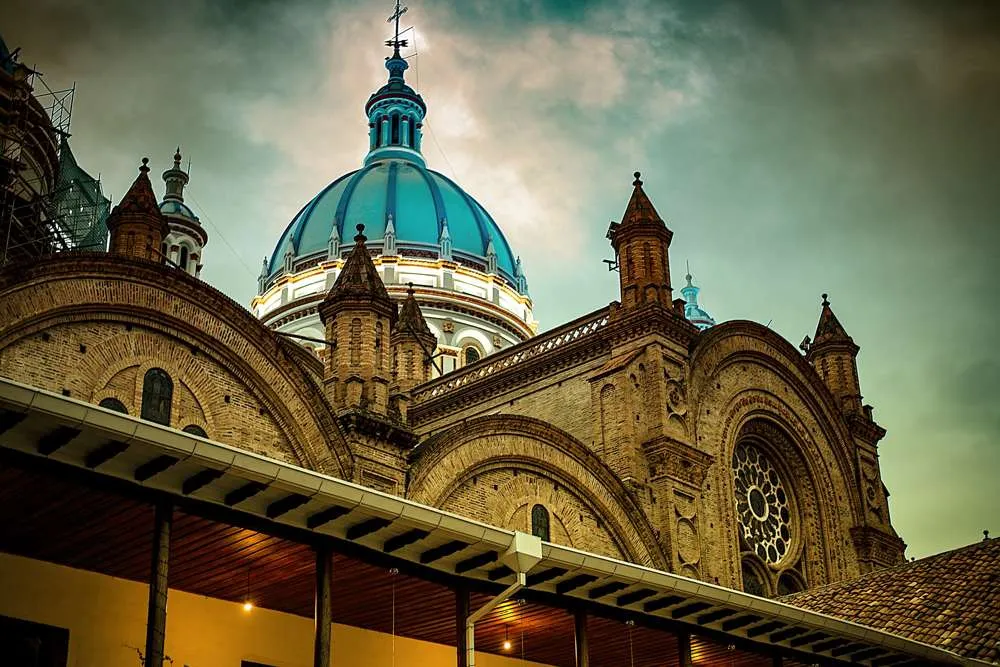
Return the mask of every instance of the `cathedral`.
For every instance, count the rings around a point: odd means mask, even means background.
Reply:
[[[622,183],[622,214],[607,230],[620,289],[617,300],[539,334],[524,266],[496,220],[459,184],[428,167],[421,150],[427,103],[405,79],[407,65],[397,46],[386,62],[388,80],[364,103],[369,149],[358,169],[337,177],[296,213],[264,263],[249,310],[200,279],[208,235],[183,199],[188,180],[179,150],[163,176],[165,195],[158,197],[147,161],[106,222],[111,237],[107,253],[73,252],[0,268],[0,376],[21,385],[133,418],[177,431],[197,448],[213,442],[251,455],[261,466],[324,476],[439,514],[538,538],[550,544],[766,599],[799,594],[904,565],[905,545],[892,526],[877,447],[885,432],[863,399],[856,361],[859,348],[823,294],[815,334],[797,348],[764,325],[749,321],[717,321],[701,306],[690,274],[675,288],[670,251],[673,234],[637,173]],[[272,483],[266,476],[226,494],[225,506],[240,508]],[[135,481],[168,477],[177,457],[161,455],[153,468],[133,467]],[[346,530],[360,539],[390,525],[377,515]],[[550,567],[556,592],[590,583],[584,579],[568,579]],[[186,496],[215,480],[210,473],[185,478]],[[454,571],[485,570],[490,561],[468,556]],[[88,459],[91,470],[131,456],[126,448],[106,459]],[[397,549],[423,539],[419,526],[402,535]],[[307,501],[290,501],[266,512],[273,519]],[[490,581],[504,581],[503,567],[488,571]]]

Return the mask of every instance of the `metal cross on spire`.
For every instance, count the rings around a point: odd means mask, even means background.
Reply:
[[[394,23],[394,39],[390,40],[386,40],[385,45],[394,48],[394,56],[399,57],[399,48],[408,46],[408,40],[399,40],[400,33],[399,24],[400,17],[408,11],[408,7],[401,6],[400,0],[396,0],[394,12],[387,19],[387,23]]]

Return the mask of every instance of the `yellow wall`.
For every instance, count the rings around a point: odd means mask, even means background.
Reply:
[[[139,661],[134,647],[144,647],[147,589],[143,584],[11,555],[0,553],[0,614],[70,629],[68,667],[138,667]],[[281,667],[312,667],[313,620],[259,608],[247,614],[240,605],[170,589],[168,601],[166,652],[173,660],[174,667],[240,667],[241,660],[251,660]],[[392,665],[392,636],[334,623],[332,659],[333,667],[371,667]],[[395,665],[448,666],[456,664],[454,647],[397,637],[395,641]],[[478,652],[478,667],[515,667],[538,664]]]

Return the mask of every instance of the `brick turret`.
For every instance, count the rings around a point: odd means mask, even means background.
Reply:
[[[620,273],[621,305],[623,310],[628,311],[647,304],[656,303],[668,309],[673,309],[668,252],[673,233],[667,227],[643,190],[639,172],[635,172],[634,189],[621,222],[612,224],[608,231],[608,237],[617,255]]]
[[[823,294],[822,308],[814,339],[808,349],[807,359],[830,390],[845,415],[856,415],[862,413],[862,398],[858,376],[856,360],[859,348],[845,330],[831,309],[827,294]]]
[[[337,280],[319,307],[320,316],[326,328],[326,339],[336,342],[328,358],[324,381],[328,398],[335,409],[358,408],[382,415],[387,414],[390,370],[389,338],[396,315],[395,305],[390,298],[365,245],[364,226],[358,225],[354,245]]]
[[[148,158],[143,158],[138,176],[129,189],[107,219],[107,224],[110,234],[109,252],[130,257],[162,262],[160,250],[163,239],[169,231],[167,223],[161,212],[149,178]]]

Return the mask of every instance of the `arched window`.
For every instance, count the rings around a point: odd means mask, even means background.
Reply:
[[[767,597],[767,592],[764,581],[757,569],[745,559],[742,564],[742,570],[743,590],[749,594],[761,597]]]
[[[143,385],[141,411],[140,418],[168,426],[170,422],[173,385],[171,378],[162,368],[152,368],[145,373]]]
[[[400,141],[400,117],[398,113],[394,113],[391,117],[391,144],[398,145]]]
[[[464,364],[467,365],[474,363],[480,360],[482,356],[478,348],[470,345],[464,349]]]
[[[181,246],[180,250],[179,261],[179,266],[182,270],[186,271],[188,270],[189,254],[189,249],[185,246]]]
[[[383,371],[383,326],[382,322],[376,322],[375,329],[375,366],[376,372]]]
[[[194,424],[190,424],[182,428],[183,432],[198,436],[200,437],[207,438],[207,434],[203,428],[199,426]]]
[[[779,597],[793,594],[804,590],[805,586],[797,574],[790,571],[785,571],[779,578],[777,584],[777,593]]]
[[[549,513],[543,505],[537,504],[532,507],[531,513],[532,535],[536,536],[546,541],[550,541],[550,520]]]
[[[118,399],[112,397],[108,397],[103,399],[99,402],[99,406],[111,410],[124,414],[128,414],[128,411],[125,405]]]
[[[361,341],[362,322],[360,318],[353,318],[350,327],[349,352],[349,359],[350,365],[355,366],[360,365]]]

